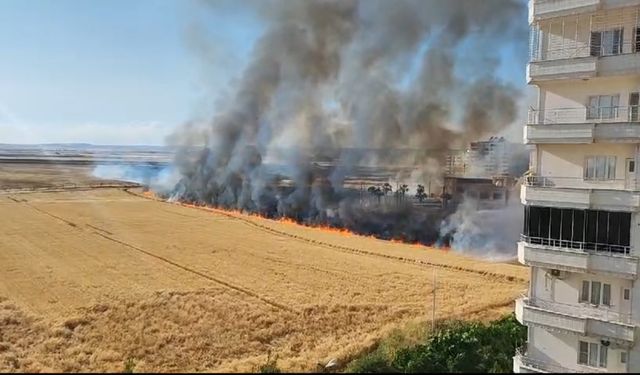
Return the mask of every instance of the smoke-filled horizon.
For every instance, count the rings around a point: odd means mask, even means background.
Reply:
[[[433,150],[462,149],[470,142],[499,132],[514,124],[518,116],[518,102],[523,94],[518,88],[499,79],[497,72],[502,63],[496,45],[525,43],[527,29],[520,16],[526,11],[524,2],[516,0],[478,0],[317,1],[271,1],[249,2],[264,19],[267,28],[254,47],[249,63],[239,79],[231,84],[230,95],[217,102],[214,116],[209,121],[186,124],[169,137],[168,143],[184,147],[174,162],[181,178],[170,194],[176,199],[256,212],[271,216],[284,216],[307,222],[322,222],[368,233],[382,232],[424,242],[434,242],[442,216],[416,214],[409,206],[380,209],[385,213],[372,215],[373,210],[356,203],[345,187],[345,182],[359,165],[387,167],[400,164],[414,167],[409,182],[440,181],[443,173],[442,154]],[[268,170],[268,163],[282,166],[277,175]],[[375,149],[383,152],[359,153],[352,149]],[[329,167],[318,168],[318,161],[328,161]],[[413,149],[410,153],[392,152],[400,149]],[[198,146],[200,151],[194,154],[192,146]]]

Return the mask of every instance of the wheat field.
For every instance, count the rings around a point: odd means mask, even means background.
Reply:
[[[526,288],[528,277],[526,268],[516,265],[488,263],[447,251],[312,228],[250,216],[162,202],[142,196],[141,192],[115,188],[66,192],[0,193],[0,371],[122,371],[126,360],[133,360],[137,371],[251,371],[265,361],[268,351],[278,356],[278,366],[288,371],[310,371],[333,357],[342,363],[369,347],[396,326],[432,318],[434,272],[436,279],[436,318],[491,319],[513,309],[513,299]]]

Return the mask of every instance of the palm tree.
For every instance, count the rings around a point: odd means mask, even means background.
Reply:
[[[417,187],[416,197],[419,201],[421,204],[427,196],[427,195],[425,192],[425,188],[424,186],[419,184]]]
[[[367,190],[369,193],[377,197],[378,201],[379,204],[382,196],[385,195],[385,194],[381,188],[377,186],[370,186]]]
[[[382,191],[384,195],[386,195],[392,191],[392,186],[388,183],[384,183],[382,187]]]

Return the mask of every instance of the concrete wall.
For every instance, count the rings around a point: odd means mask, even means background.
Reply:
[[[640,76],[624,77],[596,78],[588,80],[550,82],[545,84],[541,90],[544,91],[544,100],[540,109],[548,111],[554,109],[577,108],[587,107],[589,103],[589,96],[602,95],[620,95],[619,106],[626,107],[629,103],[629,92],[640,92]]]
[[[570,145],[566,144],[560,145],[551,144],[537,145],[538,155],[538,175],[549,177],[570,177],[582,179],[584,175],[584,169],[585,157],[601,155],[616,156],[616,169],[615,178],[618,180],[624,180],[625,176],[625,163],[627,158],[633,158],[635,154],[635,144],[602,144],[576,145]],[[606,188],[607,181],[597,182],[604,188]]]
[[[632,281],[623,279],[610,277],[597,274],[575,273],[566,273],[566,277],[561,280],[556,278],[551,278],[545,275],[547,270],[536,267],[536,271],[533,272],[532,277],[531,284],[533,288],[532,293],[532,298],[536,298],[558,303],[569,305],[574,305],[578,308],[592,309],[603,314],[609,311],[616,313],[628,314],[631,313],[631,301],[627,301],[623,300],[622,292],[624,288],[632,289]],[[611,307],[601,306],[597,307],[593,307],[588,303],[580,303],[579,298],[583,280],[594,281],[598,281],[611,285]]]
[[[557,333],[553,333],[538,327],[529,327],[529,335],[528,352],[531,357],[570,369],[584,371],[589,371],[589,366],[578,365],[578,361],[579,341],[584,341],[598,343],[599,340],[588,337],[580,337],[576,335]],[[620,363],[620,353],[624,349],[615,349],[609,346],[607,360],[607,370],[611,372],[626,372],[626,364]]]

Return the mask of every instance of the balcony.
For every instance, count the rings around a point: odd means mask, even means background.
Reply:
[[[595,107],[561,108],[542,110],[529,110],[527,125],[525,129],[525,144],[551,144],[555,143],[588,144],[596,141],[605,142],[630,142],[637,143],[640,139],[640,106],[630,106],[624,107],[617,106],[613,107]]]
[[[540,21],[546,19],[584,13],[593,12],[599,10],[610,9],[631,6],[639,5],[638,0],[529,0],[529,23]]]
[[[597,74],[597,57],[580,57],[568,59],[554,60],[531,61],[526,67],[527,83],[534,83],[553,80],[585,79],[594,78]]]
[[[578,177],[527,176],[525,179],[520,192],[522,203],[526,205],[534,205],[538,206],[581,209],[593,209],[611,211],[633,212],[640,211],[640,193],[638,180],[634,178],[606,180],[588,180]]]
[[[530,23],[554,17],[564,16],[579,13],[591,12],[595,11],[599,8],[602,1],[600,0],[529,0],[529,21]]]
[[[584,80],[597,77],[635,75],[640,73],[640,54],[633,51],[633,46],[628,42],[622,46],[624,53],[607,54],[599,51],[597,56],[592,56],[588,46],[584,46],[574,49],[560,49],[535,51],[531,52],[530,61],[526,68],[527,83],[535,83],[554,80]]]
[[[630,315],[578,305],[572,305],[522,297],[516,300],[516,310],[520,309],[522,313],[522,323],[528,325],[536,325],[551,331],[593,337],[608,340],[617,346],[628,348],[634,346],[635,336],[635,325],[631,324],[632,320]]]
[[[581,373],[606,372],[604,369],[587,367],[585,366],[581,369],[570,369],[548,361],[539,360],[532,357],[527,353],[525,348],[516,348],[516,355],[513,357],[514,361],[514,367],[513,369],[514,373],[528,373],[532,372],[537,373]]]
[[[521,240],[518,244],[518,260],[523,265],[562,270],[570,272],[607,274],[616,277],[633,280],[637,279],[638,273],[638,258],[630,255],[630,247],[585,242],[556,240],[531,237],[522,235]]]

